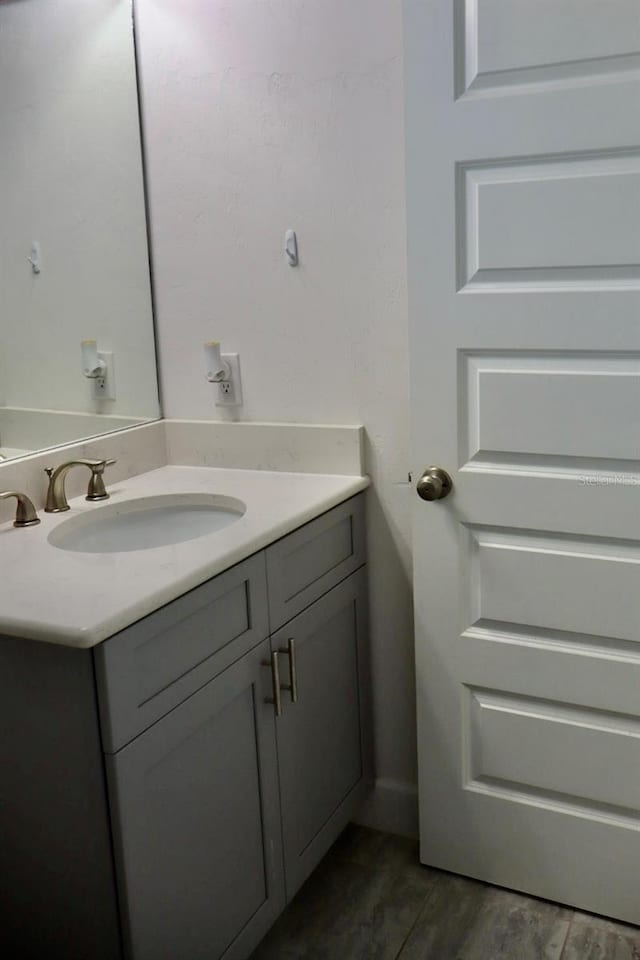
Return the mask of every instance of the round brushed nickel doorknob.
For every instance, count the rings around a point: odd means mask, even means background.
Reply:
[[[416,489],[418,494],[423,500],[430,501],[444,499],[451,492],[453,485],[452,479],[444,469],[436,466],[430,466],[423,474],[417,483]]]

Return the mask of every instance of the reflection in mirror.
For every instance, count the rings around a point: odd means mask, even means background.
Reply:
[[[131,0],[0,0],[0,216],[0,456],[6,459],[159,417],[131,4]]]

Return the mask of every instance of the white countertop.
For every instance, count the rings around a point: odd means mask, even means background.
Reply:
[[[166,466],[109,486],[111,498],[103,504],[90,503],[81,498],[70,500],[71,511],[53,516],[40,511],[41,525],[17,530],[9,523],[0,525],[0,554],[3,572],[0,578],[0,633],[79,648],[91,647],[261,549],[368,486],[368,478],[199,467]],[[74,515],[99,510],[100,506],[163,494],[191,494],[213,493],[238,498],[247,504],[246,512],[239,520],[217,532],[182,543],[145,550],[103,554],[72,552],[52,546],[47,540],[52,531]]]

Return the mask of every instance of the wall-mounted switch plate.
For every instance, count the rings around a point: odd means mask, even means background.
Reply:
[[[216,406],[238,406],[242,404],[242,390],[240,373],[239,356],[237,353],[226,354],[222,353],[222,358],[228,365],[230,372],[230,378],[227,380],[218,381],[217,386]]]

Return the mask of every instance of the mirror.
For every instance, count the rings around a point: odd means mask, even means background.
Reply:
[[[8,459],[160,417],[158,397],[131,0],[0,0],[0,279],[0,457]]]

